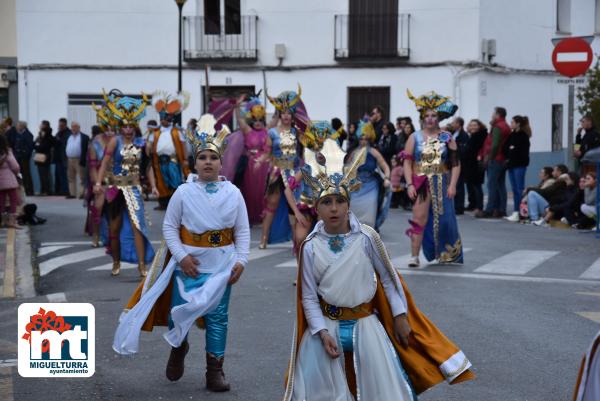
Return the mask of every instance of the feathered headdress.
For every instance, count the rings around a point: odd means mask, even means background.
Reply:
[[[421,119],[423,119],[424,115],[427,110],[434,110],[438,113],[439,121],[446,119],[454,115],[458,109],[458,106],[451,102],[449,97],[442,96],[433,91],[430,92],[415,98],[411,92],[407,88],[407,96],[415,103],[416,107],[420,114]]]
[[[365,138],[370,142],[372,142],[377,138],[375,129],[371,122],[367,119],[359,121],[359,122],[358,128],[357,126],[356,136],[360,139],[364,137]]]
[[[186,134],[188,141],[193,146],[195,155],[205,150],[211,150],[215,152],[221,157],[226,147],[226,138],[230,133],[229,128],[225,125],[217,132],[215,128],[216,120],[212,114],[203,114],[200,118],[194,131],[186,131]]]
[[[158,90],[152,96],[152,103],[159,115],[161,119],[163,119],[168,116],[173,116],[179,114],[188,107],[190,99],[190,93],[183,91],[175,95],[172,95],[164,91]]]
[[[98,123],[104,127],[111,127],[115,130],[122,126],[132,124],[137,125],[141,119],[145,117],[145,109],[148,102],[146,95],[142,93],[142,99],[136,99],[128,96],[124,96],[120,90],[113,89],[107,95],[103,88],[102,92],[104,101],[104,105],[96,106],[93,102],[92,106],[96,112]]]
[[[311,121],[303,134],[298,137],[304,147],[316,152],[320,151],[326,139],[330,138],[333,139],[337,139],[340,135],[342,128],[335,132],[328,121]]]
[[[267,94],[267,97],[270,103],[280,112],[289,112],[295,115],[298,105],[302,104],[301,97],[301,88],[298,83],[298,92],[290,91],[285,91],[281,93],[275,98],[271,97]]]
[[[266,115],[266,111],[264,106],[258,97],[256,96],[250,98],[248,102],[246,102],[244,110],[245,112],[244,116],[248,124],[251,125],[256,121],[265,121]]]
[[[352,160],[346,165],[344,163],[345,152],[341,149],[336,141],[332,139],[326,139],[319,154],[310,152],[305,155],[305,164],[301,169],[304,181],[307,185],[311,187],[315,205],[322,198],[329,195],[340,195],[350,199],[350,193],[358,190],[361,184],[357,177],[358,168],[365,162],[367,148],[357,150]],[[318,156],[321,160],[316,160]]]

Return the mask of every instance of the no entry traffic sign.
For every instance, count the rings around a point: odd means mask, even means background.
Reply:
[[[582,38],[574,37],[576,38],[567,38],[560,41],[555,46],[552,56],[552,62],[555,69],[558,72],[562,75],[572,78],[586,73],[592,62],[593,55],[591,46]]]

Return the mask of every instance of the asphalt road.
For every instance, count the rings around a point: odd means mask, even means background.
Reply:
[[[242,279],[234,288],[230,309],[230,325],[225,370],[233,389],[230,393],[212,394],[204,389],[204,340],[202,332],[194,328],[190,335],[191,350],[187,357],[185,375],[178,383],[170,383],[163,374],[170,348],[162,338],[163,329],[141,334],[140,353],[131,358],[114,354],[111,345],[118,316],[139,279],[136,269],[124,269],[119,277],[110,277],[110,257],[89,247],[89,239],[83,235],[84,210],[80,202],[54,198],[37,199],[39,214],[49,219],[46,225],[33,227],[32,234],[42,275],[39,297],[26,300],[0,301],[0,400],[33,400],[42,396],[46,400],[163,400],[186,399],[268,401],[281,399],[291,341],[295,267],[289,245],[258,250],[259,229],[253,229],[251,261]],[[419,400],[451,401],[566,400],[571,398],[581,358],[593,336],[600,328],[600,239],[570,230],[543,228],[461,216],[459,222],[466,252],[464,266],[424,266],[417,270],[402,270],[418,305],[469,356],[478,377],[475,381],[455,386],[442,384],[422,395]],[[96,374],[88,379],[22,379],[10,361],[16,357],[16,309],[19,303],[50,300],[93,303],[96,310]],[[403,233],[407,226],[408,213],[393,210],[382,230],[382,236],[399,268],[405,268],[408,240]],[[153,211],[154,202],[146,208],[152,221],[151,240],[160,241],[161,212]]]

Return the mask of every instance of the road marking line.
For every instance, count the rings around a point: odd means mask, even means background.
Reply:
[[[41,257],[53,252],[64,249],[71,248],[71,246],[67,245],[56,245],[54,246],[46,246],[39,249],[37,255],[39,257]]]
[[[405,268],[397,268],[398,271],[405,275],[421,275],[442,277],[463,278],[468,278],[490,280],[512,281],[523,282],[543,283],[548,284],[570,284],[593,285],[600,285],[600,281],[594,280],[567,279],[524,276],[512,276],[508,275],[486,274],[463,273],[447,272],[438,272]]]
[[[86,269],[89,271],[95,271],[112,270],[112,266],[113,266],[112,262],[110,263],[109,263],[90,268]],[[134,264],[125,262],[121,262],[121,270],[133,269],[137,269],[137,264]]]
[[[279,264],[274,267],[278,268],[284,268],[297,267],[297,262],[296,258],[292,258],[285,262]]]
[[[57,246],[70,246],[85,245],[89,245],[91,248],[91,241],[58,241],[54,242],[50,241],[51,242],[45,242],[41,243],[40,247]],[[162,242],[160,241],[149,241],[154,245],[158,245]]]
[[[282,249],[260,249],[255,248],[251,249],[250,254],[248,258],[249,261],[251,261],[264,258],[275,254],[282,253]]]
[[[64,292],[61,292],[57,293],[47,294],[47,296],[46,296],[49,302],[53,303],[57,303],[66,302],[66,296]]]
[[[17,366],[18,360],[19,359],[6,359],[4,360],[0,360],[0,367],[8,367]]]
[[[293,243],[290,241],[288,241],[286,242],[274,244],[267,244],[267,248],[265,249],[278,249],[287,248],[291,249],[293,247]],[[251,243],[255,244],[254,243],[258,244],[261,242],[259,241],[251,241]],[[259,248],[254,248],[257,249]]]
[[[3,280],[3,284],[2,297],[7,298],[14,298],[16,295],[16,288],[15,265],[15,243],[16,233],[14,228],[9,228],[8,231],[6,244],[5,267]]]
[[[513,275],[524,275],[555,255],[560,253],[556,251],[524,250],[517,250],[495,259],[492,261],[474,270],[475,272],[482,273],[489,273]]]
[[[583,273],[580,276],[580,278],[585,279],[600,279],[600,258],[599,258]]]
[[[12,372],[13,368],[12,367],[8,367],[0,366],[0,394],[2,394],[4,400],[10,401],[14,400]]]
[[[65,255],[50,259],[39,264],[40,276],[44,276],[57,269],[65,265],[76,263],[104,256],[108,257],[104,248],[94,248],[87,250],[73,253]]]
[[[392,265],[395,266],[405,266],[408,264],[410,257],[411,259],[411,254],[405,254],[391,259]],[[425,257],[423,253],[421,251],[419,258],[421,261],[425,261],[425,263],[430,264],[436,264],[436,262],[435,261],[429,262],[427,262]],[[467,253],[472,251],[472,248],[463,248],[463,253]]]
[[[597,323],[600,323],[600,312],[574,312],[579,315],[581,315],[580,316],[593,321]]]
[[[577,292],[575,293],[579,295],[592,296],[596,296],[600,297],[600,292],[596,293],[597,292]]]

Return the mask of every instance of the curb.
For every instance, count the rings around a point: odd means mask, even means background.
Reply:
[[[33,263],[30,233],[30,228],[27,225],[20,230],[9,228],[7,234],[5,265],[5,270],[2,289],[1,290],[0,298],[6,298],[10,299],[21,298],[30,298],[36,296],[35,285],[36,280],[35,271],[35,267]]]

